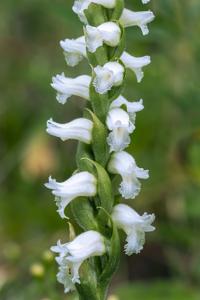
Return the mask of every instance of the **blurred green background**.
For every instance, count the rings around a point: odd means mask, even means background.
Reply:
[[[63,296],[63,287],[56,283],[55,275],[57,268],[48,249],[60,236],[65,242],[67,237],[66,223],[58,217],[52,196],[43,185],[50,173],[61,181],[67,178],[75,168],[76,141],[63,143],[45,134],[45,124],[47,119],[52,117],[59,122],[66,122],[76,117],[80,117],[85,103],[79,98],[72,98],[66,106],[59,105],[55,99],[55,93],[50,86],[52,76],[63,71],[70,76],[88,73],[89,69],[86,62],[82,62],[78,67],[72,69],[66,66],[59,44],[60,39],[79,37],[83,29],[77,17],[71,10],[73,0],[17,0],[1,0],[0,9],[0,54],[1,58],[0,73],[0,239],[0,300],[40,300],[75,299],[76,295]],[[150,5],[143,7],[140,0],[126,0],[127,7],[135,10],[152,9],[156,15],[156,19],[150,26],[150,35],[143,38],[138,28],[128,28],[127,33],[127,50],[135,56],[150,54],[152,58],[152,64],[146,68],[144,80],[141,84],[137,84],[134,76],[129,72],[124,95],[131,100],[144,99],[145,110],[138,114],[137,127],[130,150],[136,158],[138,165],[150,170],[150,180],[143,182],[143,188],[139,197],[133,202],[134,208],[140,212],[155,212],[157,216],[156,223],[157,231],[148,235],[144,251],[139,255],[128,258],[123,255],[121,266],[113,281],[110,293],[115,295],[110,300],[132,299],[155,300],[165,299],[170,300],[200,299],[200,241],[199,237],[200,213],[200,89],[199,79],[200,59],[200,0],[152,0]]]

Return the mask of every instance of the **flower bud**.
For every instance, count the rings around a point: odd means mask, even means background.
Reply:
[[[89,100],[89,86],[91,81],[91,77],[86,75],[79,76],[75,78],[66,78],[63,72],[61,75],[57,75],[53,77],[51,86],[57,91],[57,96],[56,98],[59,103],[64,104],[65,104],[69,97],[73,95],[81,97],[85,99]]]
[[[135,73],[137,80],[137,82],[141,82],[142,78],[143,78],[144,74],[142,70],[142,66],[143,67],[149,64],[150,64],[151,61],[150,56],[136,57],[135,57],[131,55],[126,52],[123,52],[122,56],[120,58],[126,67],[127,68],[131,70]]]
[[[128,256],[134,253],[138,254],[143,248],[143,246],[145,242],[145,232],[150,232],[156,230],[154,229],[156,228],[151,225],[155,219],[155,215],[153,214],[149,215],[145,213],[141,216],[133,209],[130,207],[126,205],[122,204],[119,204],[114,207],[113,211],[112,216],[113,221],[116,223],[117,227],[121,229],[125,232],[127,236],[126,240],[127,244],[125,246],[125,252]]]
[[[64,41],[60,41],[60,44],[64,52],[65,59],[68,65],[72,67],[76,66],[84,57],[86,57],[85,41],[85,37],[83,36],[76,39],[65,39]]]
[[[130,139],[129,134],[133,132],[135,128],[134,124],[130,121],[130,118],[127,112],[120,108],[114,108],[109,111],[106,122],[108,128],[111,132],[108,137],[107,141],[110,147],[110,152],[115,151],[115,152],[120,151],[121,151],[127,147],[130,143]]]
[[[63,124],[57,123],[55,122],[51,119],[47,121],[47,132],[51,135],[58,137],[62,140],[65,141],[69,139],[73,139],[81,141],[87,144],[91,144],[92,136],[93,122],[87,119],[83,118],[79,118],[72,121],[68,123]]]
[[[155,16],[154,16],[153,12],[149,11],[136,12],[126,9],[124,9],[122,14],[120,18],[120,21],[124,27],[136,26],[140,27],[141,31],[142,31],[143,35],[147,35],[149,32],[149,28],[148,30],[147,24],[154,20]]]
[[[115,47],[119,44],[121,35],[121,31],[119,27],[116,23],[112,22],[106,22],[97,27],[89,26],[91,25],[86,25],[85,29],[86,43],[88,50],[92,53],[94,53],[99,47],[103,46],[103,42],[104,43],[109,46],[114,47]]]
[[[58,281],[63,284],[65,289],[65,293],[70,292],[68,291],[73,290],[76,283],[80,284],[79,268],[83,262],[90,257],[98,256],[102,256],[106,251],[104,240],[103,236],[99,233],[91,230],[83,233],[78,236],[71,242],[62,245],[59,240],[56,246],[51,247],[52,251],[60,255],[55,258],[59,266],[59,271],[57,275]]]
[[[114,174],[118,174],[122,177],[122,181],[120,185],[119,191],[122,196],[126,199],[134,199],[139,193],[141,188],[141,184],[138,179],[138,178],[142,179],[146,179],[149,177],[148,170],[144,170],[143,168],[139,168],[136,164],[135,159],[128,153],[124,151],[120,151],[122,152],[117,152],[113,154],[112,155],[108,165],[108,169],[110,173]]]
[[[49,182],[45,184],[46,187],[52,190],[52,194],[56,196],[55,200],[58,208],[57,212],[58,212],[61,217],[62,218],[66,218],[64,211],[67,205],[74,199],[78,197],[84,197],[82,196],[90,197],[95,196],[97,191],[97,183],[96,179],[91,173],[87,172],[79,172],[72,176],[67,180],[65,181],[60,183],[50,177],[49,178]]]
[[[103,66],[98,66],[94,68],[95,78],[93,82],[96,92],[100,94],[104,94],[110,90],[114,86],[119,86],[122,84],[124,75],[124,68],[120,63],[116,62],[108,62],[102,67]]]

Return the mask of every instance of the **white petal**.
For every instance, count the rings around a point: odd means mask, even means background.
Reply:
[[[72,121],[68,123],[63,124],[57,123],[55,122],[51,119],[47,121],[47,132],[52,135],[60,138],[64,141],[69,139],[73,139],[81,141],[85,143],[90,144],[92,139],[92,136],[93,122],[87,119],[83,118],[79,118]]]
[[[66,78],[63,72],[61,75],[57,75],[53,77],[51,86],[57,91],[57,101],[63,104],[67,101],[67,99],[73,95],[81,97],[85,99],[89,100],[89,86],[91,81],[91,77],[86,75],[82,75],[75,78]]]
[[[86,25],[85,30],[86,44],[89,51],[89,52],[94,53],[97,49],[103,45],[103,38],[100,31],[97,27],[89,26],[91,25]]]
[[[44,185],[51,190],[52,190],[52,194],[56,196],[56,204],[58,207],[58,213],[60,214],[61,218],[65,218],[65,216],[64,211],[67,205],[74,199],[78,197],[85,197],[83,196],[90,197],[95,196],[97,189],[96,185],[97,183],[96,179],[93,175],[88,172],[79,172],[72,176],[67,180],[63,182],[60,183],[50,177],[48,183]]]
[[[120,19],[120,21],[125,27],[134,26],[139,26],[142,31],[143,35],[145,35],[149,33],[149,31],[147,25],[149,23],[155,18],[154,14],[150,11],[135,12],[127,9],[124,9],[122,15]]]
[[[136,57],[135,57],[131,55],[124,51],[121,57],[122,62],[123,62],[126,67],[127,68],[131,70],[135,73],[138,82],[141,82],[142,78],[143,78],[144,74],[142,70],[143,67],[149,64],[150,64],[151,61],[150,56]]]
[[[86,49],[85,38],[84,36],[76,39],[65,39],[64,41],[60,41],[60,44],[64,51],[64,55],[67,63],[69,66],[76,66],[85,56],[86,58]]]
[[[93,84],[97,93],[101,94],[105,94],[108,91],[114,86],[118,86],[122,84],[123,80],[124,73],[124,69],[122,65],[116,62],[108,62],[102,67],[103,66],[98,66],[94,68],[95,76],[95,80],[94,78]]]

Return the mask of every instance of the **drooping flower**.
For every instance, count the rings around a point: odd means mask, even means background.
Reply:
[[[95,78],[93,82],[96,92],[100,94],[104,94],[108,91],[114,86],[119,86],[122,84],[124,75],[124,68],[120,63],[116,62],[109,62],[102,66],[98,66],[94,68]]]
[[[101,5],[106,8],[111,9],[115,7],[116,1],[117,0],[75,0],[74,4],[72,8],[72,9],[79,17],[79,18],[83,23],[87,24],[87,19],[84,12],[88,8],[91,3],[93,3]]]
[[[51,247],[51,250],[56,253],[58,253],[56,260],[59,266],[59,271],[57,275],[58,281],[63,284],[65,289],[65,293],[69,292],[70,290],[74,290],[74,286],[76,283],[80,284],[79,270],[83,262],[90,257],[98,256],[102,256],[106,251],[105,243],[103,237],[100,233],[90,230],[92,231],[87,231],[83,233],[76,237],[73,241],[63,244],[59,240],[56,246]]]
[[[112,216],[113,221],[116,223],[117,227],[121,229],[125,232],[127,236],[126,240],[127,244],[125,246],[125,252],[127,255],[131,255],[134,253],[138,254],[143,248],[143,246],[145,242],[145,232],[150,232],[155,230],[155,227],[151,225],[155,219],[155,215],[153,214],[147,215],[149,214],[145,213],[141,216],[133,209],[128,206],[124,204],[119,204],[114,207],[113,211]]]
[[[93,53],[100,47],[105,43],[107,45],[112,47],[116,47],[119,43],[120,42],[121,32],[120,28],[116,23],[112,22],[106,22],[97,27],[89,26],[91,25],[86,25],[85,29],[85,33],[86,43],[88,50],[92,53]]]
[[[142,31],[143,35],[147,35],[149,32],[149,30],[147,24],[154,20],[155,17],[152,11],[148,10],[150,11],[135,12],[128,9],[124,9],[122,14],[120,18],[120,21],[124,27],[136,26],[140,27],[141,31]],[[146,2],[147,4],[147,1]]]
[[[129,135],[134,131],[135,127],[133,123],[131,121],[129,116],[127,112],[120,108],[114,108],[109,111],[106,121],[107,126],[110,131],[111,131],[107,139],[107,141],[110,147],[110,152],[115,151],[115,152],[120,151],[121,151],[127,147],[130,143],[130,137]]]
[[[52,80],[51,86],[57,91],[57,95],[56,98],[58,102],[62,104],[66,103],[67,99],[73,95],[81,97],[85,99],[89,100],[89,86],[91,81],[91,77],[86,75],[82,75],[75,78],[71,78],[65,77],[64,73],[60,74],[62,75],[56,75]]]
[[[136,57],[135,57],[131,55],[126,52],[123,52],[122,56],[120,58],[126,67],[127,68],[133,71],[135,74],[138,82],[141,82],[142,78],[143,78],[144,74],[142,70],[143,67],[149,65],[151,61],[150,56]]]
[[[121,95],[111,103],[110,108],[110,109],[113,108],[122,107],[120,106],[125,105],[126,107],[126,109],[133,124],[135,124],[136,114],[138,112],[144,109],[143,100],[144,99],[140,99],[139,101],[134,102],[130,102],[125,98]]]
[[[51,119],[47,121],[47,132],[52,135],[58,137],[62,140],[64,141],[69,139],[73,139],[81,141],[85,143],[90,144],[92,139],[92,136],[93,122],[87,119],[83,118],[79,118],[72,121],[68,123],[63,124],[57,123],[55,122]]]
[[[57,212],[58,212],[61,217],[62,218],[66,218],[64,211],[67,205],[74,199],[78,197],[84,197],[82,196],[90,197],[95,196],[97,191],[97,181],[95,177],[90,173],[86,171],[85,172],[81,172],[77,173],[69,178],[69,179],[65,181],[60,183],[50,177],[49,178],[49,182],[45,184],[46,187],[52,190],[52,194],[56,196],[55,200],[58,208]]]
[[[64,52],[65,59],[68,65],[72,67],[76,66],[85,56],[86,58],[86,56],[85,37],[83,36],[76,39],[65,39],[64,41],[60,41],[60,44]]]
[[[113,174],[118,174],[122,177],[122,181],[120,185],[119,191],[122,196],[126,199],[134,199],[139,193],[141,188],[141,184],[138,179],[138,178],[143,179],[147,179],[149,176],[149,171],[142,168],[139,168],[136,164],[135,159],[128,153],[124,151],[119,152],[113,153],[109,162],[108,167],[109,172]]]

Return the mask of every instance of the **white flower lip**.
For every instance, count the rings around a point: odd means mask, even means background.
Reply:
[[[107,62],[103,67],[99,66],[98,66],[94,68],[95,78],[93,82],[96,92],[100,94],[104,94],[110,90],[114,86],[119,86],[122,84],[124,75],[124,68],[120,63],[116,62]]]
[[[122,62],[123,62],[126,67],[127,68],[131,70],[135,73],[137,80],[137,82],[141,82],[142,78],[143,78],[144,74],[142,70],[142,67],[147,66],[149,63],[150,65],[151,60],[150,56],[136,57],[135,57],[131,55],[124,51],[121,57]]]
[[[155,17],[152,11],[148,10],[150,11],[135,12],[127,9],[124,9],[122,14],[120,18],[120,21],[124,27],[136,26],[140,27],[141,31],[142,31],[143,35],[147,35],[149,32],[149,30],[147,24],[153,21]]]
[[[60,45],[64,51],[64,53],[65,59],[68,65],[72,67],[76,66],[86,55],[85,37],[83,36],[76,39],[65,39],[64,41],[60,41]]]
[[[133,123],[131,121],[129,116],[127,112],[120,108],[114,108],[109,111],[106,122],[108,128],[111,132],[108,137],[107,141],[110,147],[110,152],[115,151],[115,152],[120,151],[121,151],[127,147],[130,143],[130,139],[129,134],[130,134],[134,131],[135,127]]]
[[[90,257],[97,256],[102,256],[106,251],[104,240],[103,236],[99,233],[95,231],[91,230],[92,231],[87,231],[83,233],[78,236],[71,242],[62,245],[59,240],[56,246],[51,247],[51,251],[52,251],[58,254],[56,260],[59,266],[59,271],[57,275],[57,278],[60,283],[64,284],[66,294],[69,290],[74,290],[74,286],[76,283],[80,284],[79,269],[81,265],[84,261]]]
[[[104,43],[109,46],[114,47],[115,47],[119,44],[121,35],[121,31],[119,27],[116,23],[112,22],[106,22],[97,27],[89,26],[91,25],[86,25],[85,29],[86,43],[88,50],[92,53],[94,53],[99,47],[103,46],[103,42]]]
[[[72,121],[68,123],[63,124],[57,123],[55,122],[51,119],[47,121],[47,132],[51,135],[58,137],[62,140],[65,141],[71,139],[73,139],[78,140],[87,144],[91,144],[92,136],[93,122],[87,119],[83,118],[79,118]]]
[[[122,229],[126,233],[127,237],[126,239],[127,243],[125,246],[125,252],[127,255],[131,255],[134,253],[138,254],[143,248],[143,246],[145,242],[145,232],[151,232],[155,230],[155,227],[151,225],[154,221],[155,219],[155,215],[153,214],[149,215],[145,213],[141,216],[133,209],[128,206],[124,204],[119,204],[114,207],[113,211],[112,216],[113,221],[115,222],[118,228]]]
[[[73,95],[81,97],[87,100],[89,100],[89,86],[91,81],[91,77],[86,75],[82,75],[75,78],[66,78],[63,72],[61,75],[56,75],[56,76],[52,78],[52,81],[51,86],[57,91],[57,95],[56,98],[59,103],[64,104],[65,104],[69,97]]]
[[[142,168],[139,168],[136,164],[135,159],[128,153],[124,151],[119,152],[113,153],[109,162],[108,167],[109,172],[113,174],[118,174],[122,177],[122,181],[120,185],[119,191],[122,196],[126,199],[134,199],[139,193],[141,188],[141,184],[138,179],[148,179],[149,177],[149,171]]]
[[[87,19],[84,12],[88,8],[91,3],[102,5],[104,7],[110,9],[114,8],[116,3],[116,0],[75,0],[74,4],[72,8],[73,11],[78,15],[80,20],[84,23],[87,24]]]
[[[92,197],[96,195],[97,189],[97,181],[95,177],[90,173],[86,171],[85,172],[81,172],[77,173],[69,178],[69,179],[65,181],[60,183],[50,177],[49,178],[49,182],[44,185],[49,189],[52,190],[52,194],[56,196],[55,201],[56,199],[56,204],[58,208],[57,212],[58,212],[61,217],[62,218],[66,218],[65,214],[64,212],[67,205],[74,199],[78,197]]]

